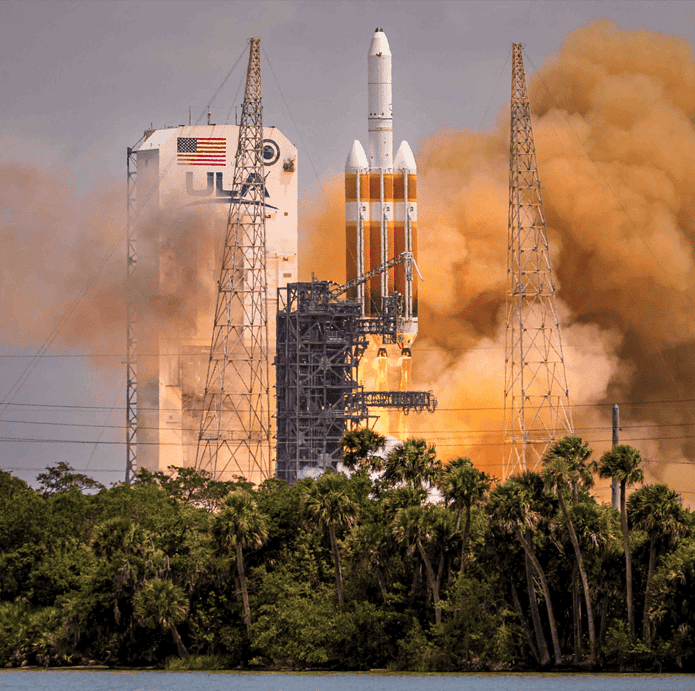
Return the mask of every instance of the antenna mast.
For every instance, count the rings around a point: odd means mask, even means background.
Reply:
[[[505,436],[503,478],[538,467],[548,448],[558,437],[572,432],[573,428],[555,295],[555,288],[550,261],[524,68],[521,44],[513,44],[510,153],[510,164],[505,371]]]
[[[259,482],[272,476],[268,346],[268,304],[266,264],[265,193],[262,151],[263,136],[260,57],[260,39],[252,38],[236,156],[230,209],[223,253],[196,460],[196,468],[210,472],[216,480],[225,480],[239,474],[254,482]]]

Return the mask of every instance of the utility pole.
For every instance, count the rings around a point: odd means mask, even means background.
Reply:
[[[510,166],[505,365],[505,434],[503,478],[537,468],[550,445],[558,438],[573,431],[569,397],[548,245],[523,61],[521,44],[513,44],[510,150]]]
[[[218,292],[195,467],[212,473],[214,478],[225,480],[239,474],[254,482],[260,482],[272,476],[268,346],[268,298],[266,266],[265,190],[262,151],[263,137],[260,56],[260,39],[252,38],[236,156],[230,208],[218,286]]]
[[[613,448],[619,444],[619,405],[614,403],[612,411],[612,442]],[[617,478],[613,477],[611,481],[611,490],[612,504],[615,509],[620,510],[620,486]]]

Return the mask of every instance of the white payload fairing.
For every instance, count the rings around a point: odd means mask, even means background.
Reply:
[[[377,28],[372,39],[368,55],[368,101],[369,157],[359,141],[355,140],[348,156],[345,172],[346,210],[346,280],[365,274],[405,252],[409,252],[415,261],[417,257],[417,188],[416,165],[412,151],[406,140],[401,143],[394,159],[393,152],[391,52],[386,35],[381,28]],[[417,332],[417,290],[410,262],[401,262],[386,272],[353,289],[347,296],[361,300],[366,315],[377,315],[381,309],[381,297],[398,292],[404,297],[404,310],[402,323],[402,346],[409,347]]]

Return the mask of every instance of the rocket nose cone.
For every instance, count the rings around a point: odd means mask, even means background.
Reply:
[[[383,30],[378,27],[372,39],[369,51],[368,56],[391,56],[391,53],[387,37]]]
[[[349,154],[346,162],[345,171],[347,173],[365,172],[369,167],[367,156],[364,149],[359,140],[355,140]]]
[[[410,173],[416,173],[417,168],[414,156],[410,147],[407,141],[403,141],[398,148],[394,161],[394,168],[397,170],[404,170]]]

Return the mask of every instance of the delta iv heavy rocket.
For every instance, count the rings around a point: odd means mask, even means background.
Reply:
[[[355,140],[347,159],[345,171],[346,215],[346,280],[366,274],[407,251],[413,261],[403,261],[350,291],[347,297],[360,300],[366,316],[378,315],[381,310],[382,298],[397,292],[403,297],[402,333],[398,335],[401,347],[409,353],[409,348],[417,333],[417,286],[413,279],[413,264],[417,265],[417,184],[415,159],[408,143],[403,140],[393,158],[391,53],[386,35],[381,28],[376,28],[368,54],[368,105],[369,157],[359,141]]]

